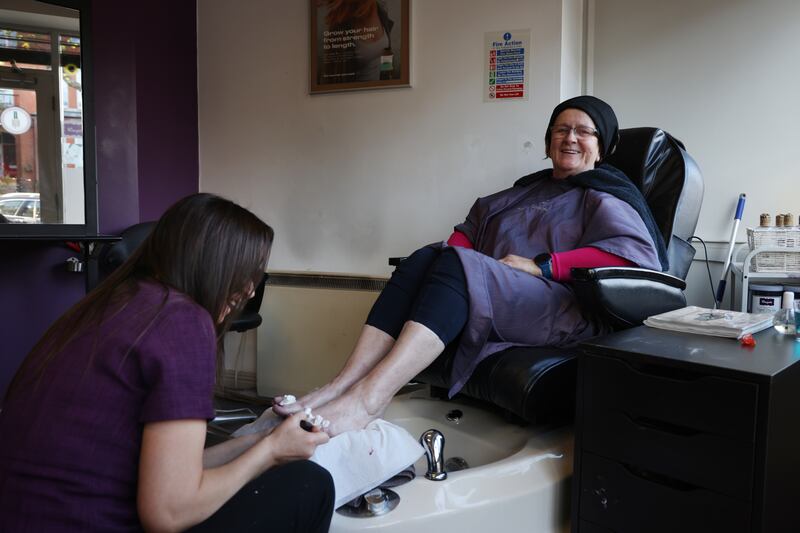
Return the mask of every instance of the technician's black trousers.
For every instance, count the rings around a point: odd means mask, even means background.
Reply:
[[[315,532],[324,533],[328,531],[333,511],[334,497],[333,481],[328,471],[311,461],[296,461],[271,468],[244,487],[215,513],[205,521],[190,529],[191,532],[262,532],[276,533],[293,532],[300,533]]]

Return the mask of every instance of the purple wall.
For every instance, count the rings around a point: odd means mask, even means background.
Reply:
[[[47,327],[84,294],[85,280],[79,275],[67,272],[65,268],[66,258],[77,255],[65,246],[30,242],[0,241],[0,406],[6,389],[19,364]]]
[[[146,11],[159,14],[156,28],[150,14],[146,18],[146,22],[138,25],[143,37],[137,44],[136,54],[138,75],[136,79],[138,139],[139,152],[138,169],[139,216],[141,221],[156,220],[175,200],[198,191],[199,183],[197,87],[196,6],[194,0],[171,1],[167,2],[150,2],[151,8]]]
[[[117,234],[129,226],[139,221],[138,166],[138,132],[137,117],[138,97],[136,89],[137,83],[137,16],[120,8],[123,3],[93,1],[93,36],[96,142],[98,186],[99,232],[106,234]]]
[[[175,0],[157,3],[153,0],[144,0],[136,4],[93,1],[94,73],[99,222],[100,233],[115,234],[138,221],[156,219],[171,203],[184,196],[198,191],[198,155],[196,61],[196,0]],[[63,269],[66,258],[76,254],[61,244],[0,241],[0,399],[21,361],[49,325],[84,294],[85,281],[81,275],[68,273]]]

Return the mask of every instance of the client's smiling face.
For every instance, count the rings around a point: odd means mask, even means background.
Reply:
[[[556,118],[551,129],[551,138],[548,153],[553,163],[553,174],[555,178],[565,178],[593,168],[600,159],[600,153],[599,140],[594,123],[588,114],[580,110],[571,108],[563,111]]]

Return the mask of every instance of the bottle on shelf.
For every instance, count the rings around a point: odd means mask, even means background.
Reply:
[[[393,58],[393,52],[391,48],[384,48],[384,49],[380,57],[380,61],[379,80],[389,80],[393,78],[394,71]]]
[[[790,291],[785,291],[783,292],[781,309],[776,314],[773,320],[773,325],[776,330],[782,334],[791,335],[796,335],[795,309],[794,302],[794,292]]]

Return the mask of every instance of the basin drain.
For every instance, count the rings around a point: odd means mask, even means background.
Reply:
[[[463,412],[459,409],[453,409],[447,413],[446,418],[449,421],[454,422],[458,424],[463,416]]]
[[[396,508],[400,500],[400,496],[395,492],[389,489],[384,489],[376,488],[364,494],[358,506],[347,504],[343,505],[335,511],[342,515],[353,518],[367,518],[380,516],[389,512]]]
[[[469,468],[468,462],[462,457],[454,456],[447,459],[445,463],[445,472],[455,472],[460,470],[464,470]]]

